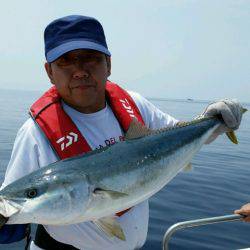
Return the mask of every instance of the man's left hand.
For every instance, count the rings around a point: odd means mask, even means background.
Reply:
[[[241,105],[238,101],[234,99],[232,100],[227,99],[223,99],[221,100],[213,103],[207,106],[206,110],[198,117],[204,117],[221,116],[225,124],[220,125],[216,131],[213,134],[207,141],[206,143],[210,143],[220,135],[226,132],[238,129],[240,125],[242,117],[242,109],[243,109]]]
[[[244,205],[239,209],[234,211],[235,214],[239,214],[247,216],[246,217],[242,219],[242,220],[246,222],[250,222],[250,203],[248,203]]]

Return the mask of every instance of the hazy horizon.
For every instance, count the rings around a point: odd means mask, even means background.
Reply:
[[[144,96],[145,98],[150,100],[165,101],[178,101],[199,102],[208,103],[214,101],[216,100],[210,99],[196,99],[191,97],[183,98],[164,97],[148,96]],[[19,91],[27,93],[28,92],[33,92],[38,94],[37,97],[37,98],[45,92],[47,90],[40,90],[22,89],[16,89],[0,88],[0,91],[13,92],[17,92]],[[243,101],[239,100],[243,104],[250,105],[250,102]]]
[[[67,15],[78,14],[96,17],[103,25],[108,45],[112,55],[112,73],[110,80],[118,83],[126,89],[133,90],[147,97],[174,99],[183,99],[190,98],[204,100],[215,100],[223,98],[235,98],[243,102],[250,102],[250,68],[249,64],[250,44],[249,26],[250,22],[250,2],[242,0],[201,1],[195,0],[177,0],[173,1],[161,0],[156,1],[150,0],[146,1],[140,0],[121,2],[110,0],[102,2],[96,0],[90,1],[77,0],[69,2],[56,0],[52,1],[46,0],[40,2],[29,0],[22,2],[14,0],[2,3],[0,19],[2,26],[2,38],[0,42],[0,59],[1,77],[0,88],[11,89],[36,90],[44,91],[51,86],[43,66],[45,59],[44,55],[43,32],[47,24],[57,18]]]

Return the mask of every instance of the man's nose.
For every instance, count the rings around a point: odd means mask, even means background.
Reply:
[[[88,78],[89,76],[89,72],[87,68],[82,65],[78,64],[78,66],[77,64],[73,74],[73,78],[77,79],[84,78]]]

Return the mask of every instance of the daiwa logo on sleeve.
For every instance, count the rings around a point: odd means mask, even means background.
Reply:
[[[122,104],[122,105],[129,114],[130,117],[134,118],[135,117],[134,112],[127,99],[121,99],[119,100]]]
[[[78,136],[77,134],[73,132],[69,132],[69,134],[65,136],[62,137],[55,142],[58,144],[60,144],[61,148],[61,152],[62,151],[69,146],[75,142],[79,141],[78,140]]]

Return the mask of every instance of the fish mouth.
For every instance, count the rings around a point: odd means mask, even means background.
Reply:
[[[15,202],[11,200],[9,200],[3,197],[0,197],[0,228],[4,225],[6,224],[10,217],[16,214],[20,211],[22,206]]]
[[[6,217],[0,214],[0,229],[6,224],[9,218],[10,217]]]

